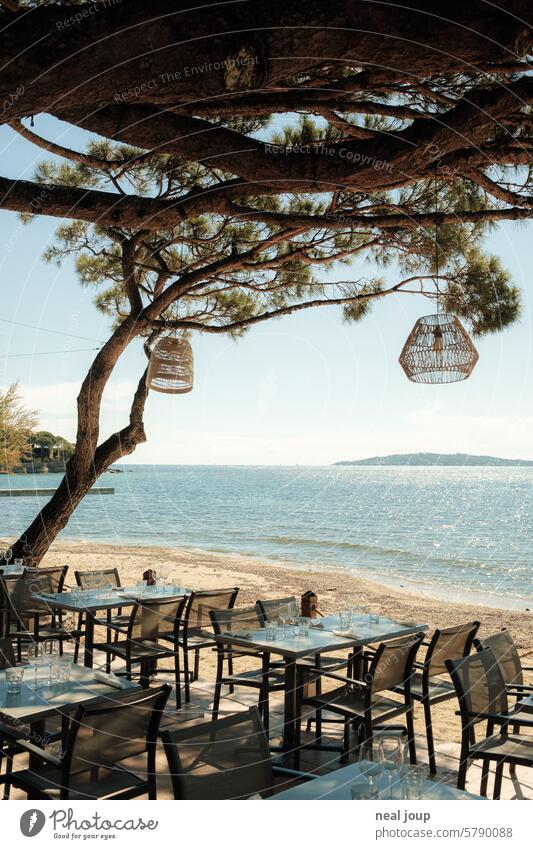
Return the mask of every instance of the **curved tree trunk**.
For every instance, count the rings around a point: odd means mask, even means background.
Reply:
[[[138,444],[146,440],[143,421],[144,406],[149,391],[146,385],[146,369],[139,382],[131,405],[129,425],[113,434],[101,444],[97,445],[102,394],[116,361],[133,336],[140,332],[137,327],[124,330],[125,322],[114,334],[96,358],[82,386],[78,399],[78,433],[75,451],[67,465],[65,476],[51,499],[41,510],[27,529],[12,546],[12,557],[39,563],[60,531],[65,527],[76,508],[98,478],[112,463],[133,452]]]

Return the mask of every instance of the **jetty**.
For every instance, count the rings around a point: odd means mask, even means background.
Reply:
[[[56,488],[20,488],[22,489],[14,488],[12,489],[0,489],[0,497],[19,497],[50,496],[56,492]],[[115,487],[94,487],[89,490],[87,494],[92,494],[109,495],[115,493]]]

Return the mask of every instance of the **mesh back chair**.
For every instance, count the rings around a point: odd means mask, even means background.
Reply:
[[[22,576],[0,576],[0,586],[6,613],[4,635],[8,635],[16,641],[18,659],[21,660],[21,647],[23,643],[54,639],[58,640],[62,652],[64,641],[73,639],[78,642],[81,634],[78,629],[69,630],[63,627],[61,611],[53,607],[53,602],[34,600],[34,594],[57,594],[63,591],[68,566],[54,568],[25,568]]]
[[[186,599],[181,597],[162,601],[145,601],[141,604],[136,604],[132,609],[127,630],[126,638],[106,643],[98,643],[94,646],[108,655],[120,657],[126,664],[126,675],[131,681],[133,665],[140,665],[140,685],[147,687],[150,676],[155,672],[157,661],[166,658],[173,658],[176,695],[176,709],[181,708],[180,667],[179,650],[179,631]]]
[[[372,736],[375,727],[405,714],[411,763],[416,763],[416,752],[414,736],[413,713],[410,687],[416,655],[423,638],[423,632],[415,635],[381,643],[372,655],[364,681],[317,668],[315,672],[327,680],[331,679],[341,683],[335,689],[309,697],[300,698],[300,705],[308,705],[319,711],[327,710],[342,717],[344,721],[344,738],[342,750],[342,759],[346,759],[350,750],[350,728],[355,725],[359,733],[359,742]],[[401,686],[403,699],[393,698]],[[300,748],[300,722],[298,722],[298,748]]]
[[[200,650],[207,648],[213,649],[216,643],[206,635],[204,631],[211,631],[212,627],[210,616],[210,610],[230,609],[234,607],[239,590],[238,586],[233,588],[194,592],[190,594],[185,610],[183,626],[180,633],[180,645],[183,652],[185,702],[190,702],[190,683],[198,679],[199,670]],[[194,666],[191,674],[189,660],[189,654],[192,650],[194,654]],[[229,671],[232,671],[231,658],[228,657]]]
[[[279,774],[297,778],[310,779],[315,777],[277,766],[271,759],[268,740],[256,707],[245,711],[222,718],[214,722],[204,723],[181,729],[163,731],[161,735],[168,763],[175,798],[183,800],[217,800],[246,799],[256,794],[269,795],[275,787],[275,775]]]
[[[266,600],[258,600],[256,603],[265,621],[266,620],[279,620],[280,614],[280,608],[284,605],[291,604],[298,604],[295,596]]]
[[[50,799],[128,799],[147,794],[151,800],[156,798],[156,746],[161,717],[171,690],[169,684],[158,688],[118,694],[112,698],[106,698],[90,705],[79,707],[71,723],[61,757],[55,757],[26,743],[28,749],[41,757],[45,764],[37,770],[28,769],[13,772],[3,777],[33,798]]]
[[[499,666],[492,650],[488,648],[460,660],[445,661],[457,694],[462,727],[460,763],[458,777],[458,788],[464,790],[469,759],[481,759],[483,763],[480,795],[486,795],[490,762],[496,762],[496,771],[493,796],[496,800],[500,795],[504,763],[509,763],[513,768],[517,765],[533,766],[533,736],[523,736],[508,732],[510,724],[533,729],[533,716],[529,713],[509,711],[507,689]],[[476,743],[475,734],[476,724],[487,721],[485,740]],[[499,726],[499,731],[494,734],[494,726]]]
[[[15,666],[16,661],[11,639],[6,637],[0,639],[0,670],[4,670]]]
[[[429,759],[430,773],[435,774],[437,769],[430,706],[455,698],[455,689],[449,678],[445,662],[467,656],[470,652],[474,638],[479,627],[479,622],[474,621],[468,623],[443,629],[436,629],[429,643],[423,642],[428,647],[423,663],[415,663],[415,670],[410,684],[411,698],[423,705]],[[397,692],[403,692],[401,686]]]
[[[98,570],[75,571],[75,578],[78,587],[83,590],[102,589],[108,586],[115,588],[119,588],[122,586],[118,569],[114,568]],[[120,632],[126,632],[129,621],[129,614],[122,614],[122,608],[118,608],[114,614],[110,609],[106,613],[106,622],[107,628],[106,641],[110,642],[112,638],[112,631],[114,631],[117,639]],[[77,625],[78,629],[82,629],[83,626],[84,614],[80,612]],[[77,660],[77,652],[74,659]]]
[[[533,667],[523,666],[512,636],[506,628],[490,636],[474,640],[474,645],[478,651],[488,648],[492,649],[506,685],[512,685],[516,691],[517,699],[521,704],[521,709],[533,711],[533,686],[524,683],[524,671],[531,672]]]
[[[228,644],[217,642],[217,669],[212,719],[216,721],[219,711],[222,685],[228,685],[232,693],[235,686],[246,686],[258,690],[258,706],[265,730],[269,731],[269,692],[284,689],[283,672],[270,664],[270,653],[254,651],[237,651]],[[233,633],[243,636],[264,627],[264,620],[257,606],[220,610],[211,610],[210,615],[215,634]],[[238,673],[233,672],[233,658],[246,656],[257,658],[261,663],[261,668]],[[224,675],[224,665],[226,661],[230,668],[227,675]]]

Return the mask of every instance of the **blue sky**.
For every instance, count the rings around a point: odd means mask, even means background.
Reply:
[[[129,462],[153,463],[284,464],[326,464],[342,459],[408,451],[466,452],[532,458],[533,415],[530,282],[532,224],[504,224],[487,240],[487,250],[500,256],[522,290],[524,307],[520,323],[502,333],[476,341],[481,358],[470,381],[444,386],[426,386],[409,383],[397,362],[400,350],[416,318],[434,310],[429,301],[415,295],[396,296],[376,305],[361,323],[346,325],[336,307],[314,310],[258,326],[239,341],[209,336],[193,338],[196,377],[194,392],[184,396],[149,395],[145,417],[148,443],[139,447]],[[0,318],[83,336],[97,344],[108,336],[108,322],[92,305],[93,292],[80,286],[70,263],[59,268],[43,263],[41,256],[59,221],[46,217],[22,227],[16,214],[0,210]],[[75,433],[75,397],[94,353],[72,349],[92,347],[94,343],[0,322],[0,387],[19,379],[26,402],[39,411],[40,427],[72,438]],[[120,361],[103,402],[102,437],[126,423],[131,395],[145,361],[139,345],[133,345]],[[41,153],[5,126],[0,129],[2,175],[30,178]],[[38,119],[36,131],[67,144],[80,146],[83,136],[50,119]],[[353,277],[374,274],[372,267],[353,265]]]

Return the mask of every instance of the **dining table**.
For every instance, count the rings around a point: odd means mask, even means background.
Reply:
[[[90,669],[80,664],[71,664],[69,680],[51,683],[43,681],[39,670],[35,673],[34,668],[29,666],[24,667],[24,677],[21,683],[19,693],[13,694],[7,691],[6,670],[0,670],[0,722],[4,721],[7,725],[21,730],[20,737],[38,746],[45,738],[45,727],[47,719],[60,716],[63,722],[80,706],[106,697],[112,699],[119,692],[125,690],[140,690],[139,685],[124,678],[117,679],[117,677],[98,670]],[[23,732],[29,726],[29,734]]]
[[[306,636],[299,635],[297,626],[287,626],[278,629],[278,634],[272,639],[267,639],[267,628],[243,631],[224,631],[219,634],[210,633],[210,638],[229,647],[246,648],[258,653],[269,653],[282,657],[284,672],[284,718],[281,751],[289,755],[294,752],[296,743],[297,701],[298,680],[297,671],[297,663],[301,659],[342,650],[350,650],[355,653],[366,646],[427,631],[429,625],[412,622],[395,622],[387,617],[364,615],[346,631],[342,633],[339,616],[327,616],[313,621]]]
[[[117,587],[110,590],[97,589],[85,590],[64,591],[59,593],[39,593],[32,595],[35,600],[48,605],[51,611],[66,611],[84,616],[85,622],[84,649],[84,663],[86,667],[92,668],[94,660],[94,639],[95,627],[98,623],[107,628],[106,620],[98,621],[99,612],[132,607],[145,602],[167,601],[173,598],[182,598],[191,593],[191,589],[181,587],[174,585],[155,586],[141,590],[136,586]]]
[[[300,783],[281,792],[268,797],[268,800],[290,801],[301,800],[352,800],[352,788],[356,787],[360,794],[368,783],[365,772],[373,764],[364,761],[359,763],[354,763],[328,773]],[[421,794],[421,799],[428,800],[482,800],[484,797],[474,795],[445,782],[427,778]],[[387,792],[389,777],[384,773],[375,779],[381,798],[391,797]],[[398,786],[394,795],[401,799]]]

